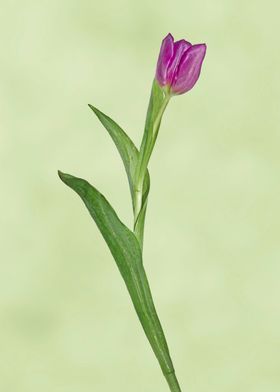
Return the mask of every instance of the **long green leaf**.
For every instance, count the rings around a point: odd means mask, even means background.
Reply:
[[[60,172],[58,173],[62,181],[76,192],[82,199],[104,238],[114,258],[127,287],[136,311],[143,328],[157,358],[164,374],[168,379],[172,373],[175,378],[174,370],[167,345],[162,328],[155,309],[151,293],[142,261],[142,253],[138,242],[133,232],[128,229],[120,220],[112,207],[102,194],[85,180]]]
[[[118,124],[109,117],[93,106],[89,104],[90,109],[93,111],[109,133],[117,148],[123,161],[126,171],[130,187],[132,198],[133,202],[133,177],[137,163],[138,157],[138,151],[132,141],[129,137]]]
[[[116,122],[92,105],[89,104],[90,109],[94,112],[100,121],[106,129],[114,142],[119,152],[123,162],[127,175],[129,183],[133,207],[134,212],[134,204],[135,182],[135,175],[139,154],[139,152],[130,138],[120,126]],[[137,222],[135,226],[135,231],[141,247],[142,247],[143,241],[144,224],[147,205],[147,200],[149,192],[150,186],[150,179],[149,174],[147,169],[146,171],[144,181],[143,191],[142,208],[139,214]]]

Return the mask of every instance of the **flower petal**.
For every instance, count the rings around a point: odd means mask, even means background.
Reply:
[[[177,75],[172,84],[172,91],[176,94],[182,94],[190,90],[195,84],[199,77],[201,69],[202,64],[205,56],[206,50],[206,44],[197,44],[189,48],[183,55],[180,63],[178,69]]]
[[[168,68],[167,76],[167,80],[168,84],[172,84],[172,82],[177,72],[181,59],[183,55],[192,45],[187,41],[183,39],[174,43],[174,52]]]
[[[169,33],[164,39],[161,46],[160,53],[158,59],[156,71],[156,78],[158,82],[161,86],[163,86],[167,84],[167,72],[170,61],[173,55],[174,49],[174,40],[173,36]]]

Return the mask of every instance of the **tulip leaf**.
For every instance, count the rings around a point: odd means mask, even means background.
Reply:
[[[135,173],[137,165],[139,154],[138,150],[130,138],[120,126],[116,122],[92,105],[89,104],[89,106],[96,115],[108,132],[115,144],[118,150],[124,164],[128,179],[129,183],[132,200],[133,208],[134,211],[135,176]],[[146,170],[143,189],[142,208],[139,214],[136,225],[135,225],[137,236],[141,245],[142,245],[143,239],[144,224],[147,205],[147,200],[149,192],[150,186],[150,180],[148,170]]]
[[[174,371],[167,345],[161,325],[156,312],[148,282],[142,261],[142,253],[137,239],[133,232],[126,227],[120,220],[112,207],[103,195],[95,188],[86,181],[68,174],[58,171],[59,176],[64,183],[75,191],[80,196],[97,225],[109,248],[115,260],[119,270],[124,280],[136,311],[143,328],[164,373],[169,374]]]

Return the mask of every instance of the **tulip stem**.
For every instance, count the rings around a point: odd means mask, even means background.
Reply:
[[[142,207],[143,185],[146,171],[157,137],[161,122],[162,117],[170,99],[172,97],[167,91],[164,95],[160,106],[157,108],[155,113],[153,112],[151,116],[151,121],[147,120],[146,127],[140,149],[139,160],[137,165],[135,178],[136,180],[136,184],[134,198],[134,225],[135,225],[140,211]],[[156,110],[152,107],[152,111]],[[152,104],[150,101],[150,107]]]
[[[139,153],[138,161],[136,167],[134,177],[134,198],[133,202],[134,210],[134,232],[142,250],[143,242],[144,218],[146,209],[147,198],[144,195],[144,183],[147,169],[150,158],[156,141],[160,126],[162,117],[171,97],[170,90],[161,88],[156,81],[154,81],[146,119],[145,129]],[[165,338],[155,308],[151,315],[153,322],[144,330],[147,336],[158,360],[171,392],[181,392],[180,386],[176,377],[174,369]],[[157,337],[156,344],[149,337]],[[146,294],[146,298],[151,297],[149,290]]]
[[[166,374],[165,377],[167,381],[171,392],[181,392],[181,389],[179,385],[178,381],[176,377],[175,372],[171,372],[173,373]]]

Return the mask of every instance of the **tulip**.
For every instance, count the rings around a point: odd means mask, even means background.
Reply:
[[[171,392],[181,392],[164,333],[156,311],[143,262],[143,238],[146,212],[150,187],[150,177],[148,169],[148,165],[157,137],[164,112],[172,96],[185,93],[191,89],[198,79],[206,50],[206,44],[193,45],[185,40],[174,42],[173,36],[169,33],[162,43],[156,70],[156,75],[153,81],[151,93],[141,145],[138,150],[130,138],[116,122],[93,106],[89,105],[92,110],[104,126],[113,140],[122,158],[128,178],[132,200],[134,219],[133,231],[121,222],[113,208],[102,194],[85,180],[60,172],[59,176],[64,183],[75,191],[81,198],[100,231],[109,248],[123,278],[140,322],[157,359],[168,384]]]
[[[172,94],[178,95],[186,92],[193,88],[199,77],[206,50],[206,44],[197,44],[193,45],[184,39],[174,42],[173,36],[169,33],[162,42],[156,70],[156,79],[159,85]]]

